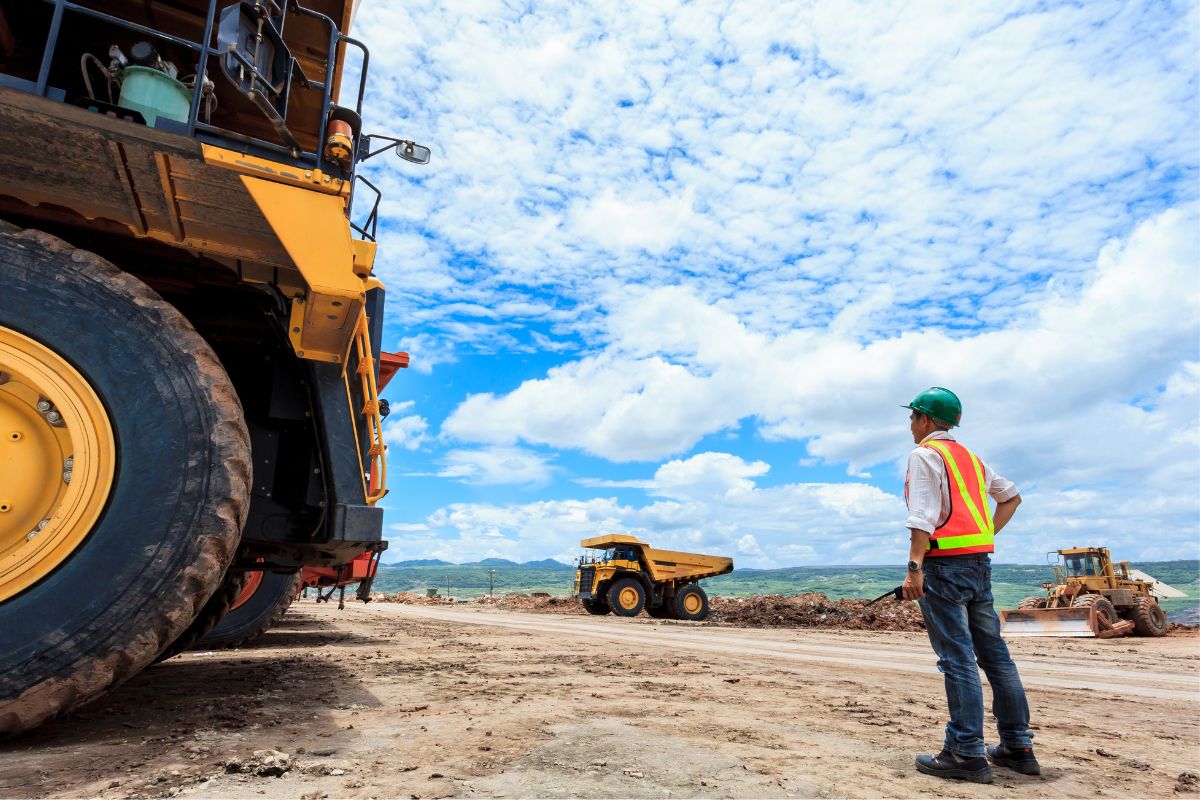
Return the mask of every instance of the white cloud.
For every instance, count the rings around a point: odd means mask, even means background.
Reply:
[[[502,315],[485,323],[472,310],[552,292],[566,326],[583,335],[596,322],[597,302],[628,284],[659,286],[685,280],[704,302],[719,301],[754,329],[776,334],[802,326],[821,326],[884,286],[909,319],[878,313],[860,321],[868,335],[925,325],[956,327],[1003,324],[1023,317],[1026,296],[1053,275],[1068,288],[1078,284],[1102,242],[1171,205],[1196,199],[1198,6],[1100,4],[1016,8],[1003,2],[913,5],[866,3],[847,14],[843,3],[669,1],[633,7],[563,2],[529,15],[523,8],[491,4],[372,3],[359,10],[356,30],[373,49],[366,126],[431,142],[435,160],[425,169],[379,158],[365,165],[385,191],[379,272],[399,290],[390,300],[397,319],[416,320],[448,340],[494,352],[506,331],[526,327],[530,317]],[[1013,302],[981,302],[1009,292]]]
[[[428,424],[426,419],[419,415],[400,415],[405,411],[411,409],[414,405],[413,400],[400,403],[392,404],[389,416],[385,419],[383,429],[383,436],[385,444],[389,447],[407,450],[415,450],[430,439],[428,435]]]
[[[566,558],[577,555],[579,539],[605,532],[629,532],[667,549],[736,554],[741,566],[772,566],[835,556],[840,563],[883,563],[896,560],[906,545],[903,505],[899,499],[869,485],[813,483],[760,488],[752,481],[770,469],[764,462],[747,462],[731,454],[708,452],[662,465],[645,484],[648,500],[644,505],[623,505],[614,498],[548,501],[503,506],[461,503],[437,510],[421,524],[440,532],[446,542],[393,539],[392,549],[411,557],[441,557],[436,553],[457,552],[460,560],[490,554],[523,559],[548,556]],[[870,543],[849,554],[842,554],[837,546],[851,536],[865,536]]]
[[[484,485],[520,485],[532,487],[542,486],[549,482],[551,474],[550,458],[521,448],[505,447],[489,447],[477,449],[459,449],[448,452],[443,458],[443,469],[436,475],[465,483]]]
[[[1089,284],[1079,292],[1050,294],[1026,319],[1003,329],[955,337],[936,330],[920,330],[862,341],[837,324],[827,332],[798,330],[775,336],[754,331],[727,310],[704,302],[686,287],[667,287],[639,292],[618,303],[608,318],[608,346],[601,351],[550,370],[545,378],[527,381],[506,395],[470,395],[445,422],[443,432],[467,441],[510,443],[518,441],[582,449],[615,461],[642,460],[683,453],[703,437],[754,417],[767,438],[806,440],[809,453],[831,463],[847,462],[852,472],[895,458],[904,430],[897,407],[926,385],[951,385],[964,399],[967,436],[1023,465],[1032,461],[1022,440],[1034,431],[1046,437],[1042,450],[1071,446],[1072,452],[1030,467],[1038,475],[1109,471],[1105,440],[1145,424],[1172,425],[1163,415],[1174,409],[1174,425],[1192,425],[1196,416],[1186,403],[1145,411],[1129,404],[1138,395],[1168,401],[1159,385],[1186,386],[1186,362],[1197,359],[1200,312],[1196,215],[1173,210],[1143,224],[1124,242],[1112,242],[1102,250]],[[1153,452],[1155,462],[1169,442],[1156,440],[1140,450]]]

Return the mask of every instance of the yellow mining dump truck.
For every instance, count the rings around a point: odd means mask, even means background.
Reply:
[[[1046,595],[1023,598],[1016,610],[1001,611],[1004,636],[1028,636],[1087,637],[1108,638],[1133,633],[1143,636],[1164,636],[1168,628],[1166,614],[1152,593],[1158,585],[1156,581],[1135,578],[1126,562],[1113,563],[1107,548],[1086,547],[1057,550],[1060,561],[1055,567],[1055,581],[1043,583]]]
[[[696,581],[733,571],[733,562],[730,558],[656,549],[628,534],[608,534],[583,540],[580,547],[598,552],[581,558],[576,571],[574,594],[589,613],[600,615],[611,613],[630,617],[637,616],[645,608],[652,617],[700,621],[709,615],[709,598]]]
[[[360,161],[391,149],[410,162],[427,162],[429,150],[411,142],[366,134],[360,129],[369,55],[348,33],[352,0],[0,0],[0,735],[26,729],[84,702],[199,639],[226,611],[249,569],[295,573],[306,565],[339,566],[366,551],[383,551],[381,499],[386,483],[377,377],[385,289],[373,275],[378,194],[356,171]]]

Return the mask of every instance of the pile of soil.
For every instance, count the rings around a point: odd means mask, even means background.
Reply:
[[[371,598],[372,602],[397,603],[415,605],[445,605],[447,602],[445,598],[439,597],[428,597],[424,595],[408,592],[399,592],[394,594],[380,593],[372,593]]]
[[[832,600],[820,593],[808,593],[795,596],[773,595],[745,597],[710,597],[712,612],[707,624],[762,628],[815,628],[888,631],[922,631],[924,626],[919,608],[914,604],[887,599],[864,609],[865,600]],[[579,601],[569,596],[532,596],[514,593],[492,598],[485,596],[470,601],[504,610],[556,614],[586,614]],[[421,605],[443,605],[448,602],[442,597],[431,598],[408,591],[394,594],[374,594],[373,599],[379,602]]]
[[[920,609],[913,603],[886,599],[864,609],[865,600],[832,600],[820,593],[808,593],[795,596],[770,595],[741,598],[723,597],[711,598],[712,622],[718,624],[765,628],[819,628],[890,631],[918,631],[925,629]]]
[[[578,600],[569,596],[529,596],[518,594],[512,594],[496,598],[493,602],[486,598],[481,598],[480,602],[493,605],[498,608],[506,610],[532,611],[542,613],[567,614],[581,614],[586,613]]]

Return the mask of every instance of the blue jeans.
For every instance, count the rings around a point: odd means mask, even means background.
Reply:
[[[946,727],[944,748],[962,757],[984,757],[984,714],[982,688],[976,661],[986,675],[993,694],[992,712],[996,718],[1000,741],[1010,747],[1027,748],[1032,746],[1033,735],[1029,728],[1029,707],[1016,667],[1000,634],[1000,621],[993,607],[990,558],[985,554],[929,557],[924,560],[925,595],[919,602],[932,646],[938,658],[937,667],[943,673],[950,718]]]

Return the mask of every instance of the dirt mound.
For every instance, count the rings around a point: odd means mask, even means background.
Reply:
[[[373,602],[392,603],[397,603],[415,605],[442,605],[446,604],[446,599],[439,597],[429,597],[410,592],[400,592],[391,594],[385,593],[374,593],[370,596]]]
[[[515,594],[496,598],[493,602],[485,598],[480,598],[482,603],[493,605],[498,608],[506,610],[532,611],[542,613],[567,614],[582,614],[586,613],[578,600],[569,596],[527,596]]]
[[[832,600],[820,593],[807,593],[795,596],[770,595],[741,598],[717,597],[711,599],[712,614],[711,621],[716,624],[770,628],[820,628],[866,630],[909,631],[925,630],[920,609],[913,603],[885,600],[864,609],[865,600]]]

